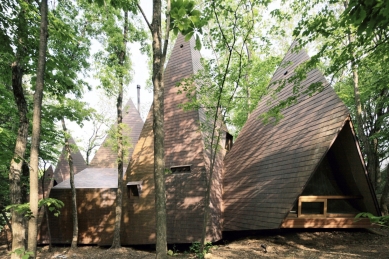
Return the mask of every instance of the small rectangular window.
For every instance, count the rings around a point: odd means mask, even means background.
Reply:
[[[324,212],[324,202],[302,202],[301,207],[301,214],[323,214]]]
[[[128,192],[129,197],[139,197],[141,193],[142,187],[142,185],[143,181],[136,181],[132,182],[128,182],[127,184]]]
[[[233,145],[233,136],[227,132],[226,131],[226,137],[225,148],[228,152],[232,147]]]
[[[183,165],[181,166],[174,166],[170,168],[172,173],[190,173],[191,171],[191,165]]]
[[[326,217],[327,215],[327,199],[316,197],[318,196],[300,196],[298,202],[298,217],[319,217],[317,218]]]

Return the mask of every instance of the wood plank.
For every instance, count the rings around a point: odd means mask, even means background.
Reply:
[[[330,218],[320,219],[316,218],[296,219],[286,218],[282,223],[281,228],[366,228],[377,227],[371,223],[368,219],[363,219],[356,221],[352,218],[344,218],[340,217],[338,218]]]

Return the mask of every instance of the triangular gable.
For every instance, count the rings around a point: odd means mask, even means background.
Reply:
[[[123,110],[123,124],[127,125],[129,131],[124,131],[124,136],[129,137],[131,145],[128,149],[128,158],[127,162],[129,162],[129,158],[131,158],[134,148],[137,142],[142,129],[144,123],[140,116],[138,111],[130,98]],[[103,143],[97,151],[90,164],[90,167],[101,168],[113,168],[117,167],[117,155],[107,143],[109,137],[107,136]]]
[[[193,75],[200,67],[200,53],[194,49],[195,43],[193,37],[189,42],[185,41],[183,36],[179,34],[173,49],[164,74],[165,93],[164,97],[165,153],[165,168],[172,172],[166,176],[167,214],[167,226],[168,232],[167,237],[169,243],[187,243],[200,240],[205,186],[205,174],[209,165],[204,151],[205,147],[202,134],[200,130],[201,111],[183,111],[179,104],[187,102],[186,94],[177,94],[179,89],[175,86],[183,79]],[[151,109],[133,154],[130,165],[127,171],[127,182],[142,181],[142,193],[139,198],[132,198],[124,199],[125,207],[125,219],[129,221],[129,225],[125,229],[125,243],[132,244],[146,244],[155,242],[155,201],[153,172],[154,168],[153,134],[152,125],[153,115]],[[217,240],[221,238],[221,181],[217,181],[220,185],[213,189],[217,192],[212,195],[211,202],[218,202],[212,209],[212,222],[209,226],[209,236],[211,240]],[[221,169],[220,165],[215,171],[214,179],[220,179]]]
[[[61,155],[54,172],[54,179],[57,184],[65,180],[70,178],[70,170],[68,162],[66,155],[66,151],[64,146]],[[74,171],[75,174],[81,171],[87,167],[84,159],[79,150],[77,150],[72,152],[72,157],[73,161]],[[76,145],[76,143],[72,137],[70,137],[69,140],[69,144],[72,145]]]
[[[294,83],[287,83],[276,100],[272,100],[270,96],[263,98],[244,126],[236,142],[225,158],[224,194],[223,199],[225,205],[224,216],[224,230],[267,229],[279,228],[283,220],[289,212],[297,198],[302,192],[308,181],[336,138],[349,114],[348,110],[318,70],[314,69],[308,73],[306,79],[300,83],[303,91],[312,83],[321,82],[326,86],[323,91],[310,97],[304,93],[299,97],[297,103],[289,107],[282,112],[283,118],[277,124],[271,123],[265,125],[258,117],[269,109],[269,102],[276,103],[292,95]],[[272,83],[292,76],[296,67],[310,58],[305,51],[293,52],[291,47],[280,66],[273,76]]]

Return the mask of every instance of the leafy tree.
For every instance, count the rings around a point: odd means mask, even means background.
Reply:
[[[48,9],[47,0],[42,0],[40,4],[40,11],[41,21],[40,26],[39,55],[37,67],[37,75],[33,106],[34,106],[33,113],[33,120],[32,137],[30,157],[30,207],[32,216],[29,220],[28,229],[28,251],[33,252],[32,257],[36,258],[37,232],[38,202],[38,174],[39,154],[39,150],[41,126],[41,116],[44,82],[44,78],[46,66],[46,56],[48,32]]]
[[[195,8],[195,2],[190,0],[181,0],[173,1],[167,0],[165,9],[161,0],[153,0],[152,22],[150,23],[140,5],[137,5],[150,31],[152,38],[152,48],[153,58],[152,71],[153,93],[153,121],[154,143],[154,171],[156,216],[156,258],[167,258],[166,225],[166,200],[164,172],[165,172],[164,159],[164,89],[163,76],[169,40],[169,34],[172,29],[176,35],[179,31],[189,40],[194,34],[196,38],[196,47],[201,49],[201,44],[199,36],[201,32],[201,27],[205,25],[207,21],[201,17],[201,12]],[[163,30],[162,15],[166,17],[165,27]],[[164,29],[165,35],[161,34]]]
[[[235,129],[235,133],[237,134],[260,99],[267,91],[267,86],[271,76],[280,59],[276,56],[270,56],[266,58],[258,58],[267,55],[269,41],[264,37],[259,40],[255,38],[265,28],[258,26],[262,22],[257,16],[266,9],[267,2],[261,3],[222,1],[205,2],[204,11],[210,21],[204,31],[205,47],[212,51],[212,57],[203,61],[203,69],[191,78],[185,81],[183,90],[192,101],[183,105],[185,109],[202,109],[206,115],[207,119],[201,123],[201,129],[205,138],[205,145],[210,154],[210,169],[207,173],[206,190],[204,200],[204,216],[202,228],[202,238],[199,249],[203,255],[206,247],[206,229],[209,219],[209,203],[215,165],[216,160],[220,152],[220,146],[226,130],[225,124],[228,124]]]
[[[388,51],[387,43],[388,35],[387,18],[377,19],[384,17],[387,12],[387,5],[377,1],[371,1],[367,3],[358,0],[348,1],[320,1],[310,2],[295,0],[292,5],[292,10],[301,14],[301,19],[294,31],[294,36],[298,37],[299,47],[305,47],[310,44],[315,43],[318,47],[316,52],[307,63],[299,69],[297,74],[288,80],[295,82],[295,88],[296,96],[290,98],[276,107],[275,113],[284,107],[294,102],[299,94],[299,82],[305,77],[305,73],[315,67],[320,67],[325,75],[330,79],[330,83],[346,84],[352,82],[353,115],[357,128],[357,133],[367,165],[367,169],[373,186],[377,189],[380,184],[380,156],[378,152],[379,145],[388,145],[384,143],[380,144],[375,130],[382,132],[386,132],[386,126],[380,127],[379,123],[386,115],[386,107],[376,102],[380,98],[386,96],[385,89],[386,76],[380,73],[374,75],[376,80],[372,81],[367,74],[368,70],[377,72],[382,71],[379,64],[386,63],[385,56]],[[307,91],[311,93],[321,90],[323,86],[312,84]],[[375,121],[379,116],[380,118],[377,125]],[[362,92],[369,93],[368,98]],[[384,114],[381,118],[380,112]]]
[[[115,227],[112,248],[120,248],[120,229],[122,214],[122,202],[124,151],[124,145],[123,134],[124,126],[122,122],[122,118],[123,94],[125,85],[131,80],[131,65],[127,43],[137,41],[144,41],[146,37],[145,32],[140,28],[135,15],[136,11],[136,6],[134,1],[124,1],[120,2],[114,1],[109,1],[103,6],[98,2],[92,6],[88,13],[89,18],[99,21],[95,23],[94,33],[98,34],[100,38],[100,42],[103,46],[104,50],[97,53],[96,58],[98,65],[98,77],[102,85],[101,88],[110,96],[117,96],[117,104],[116,143],[118,170],[118,187],[116,197],[116,206]],[[100,13],[104,14],[103,21]]]

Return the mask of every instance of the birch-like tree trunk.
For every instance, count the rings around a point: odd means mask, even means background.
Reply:
[[[21,191],[21,179],[23,163],[27,144],[29,122],[27,116],[27,103],[23,92],[22,81],[23,71],[18,61],[15,61],[12,65],[12,83],[13,93],[18,110],[19,116],[19,124],[18,133],[16,141],[14,155],[10,165],[9,182],[11,204],[20,204],[22,196]],[[12,209],[11,214],[12,219],[11,223],[12,227],[12,251],[21,248],[25,248],[26,234],[22,215],[13,210]],[[13,252],[10,257],[13,259],[19,257]]]
[[[156,225],[156,258],[167,258],[167,246],[166,205],[166,193],[164,171],[165,166],[164,159],[164,85],[163,78],[165,57],[162,44],[161,21],[161,0],[153,0],[153,18],[151,26],[151,30],[153,42],[152,44],[153,54],[153,74],[152,78],[153,82],[153,121],[154,143],[154,170],[155,192]]]
[[[118,172],[118,186],[116,196],[116,206],[115,213],[116,211],[115,220],[115,228],[114,232],[113,241],[111,248],[120,248],[121,246],[120,235],[121,229],[122,207],[124,178],[123,180],[123,161],[124,157],[123,152],[123,127],[122,123],[123,117],[122,113],[123,93],[123,76],[121,76],[119,80],[119,91],[117,101],[117,144],[118,148],[117,152]],[[125,59],[126,53],[127,40],[128,24],[128,11],[124,11],[124,16],[123,42],[123,48],[119,55],[119,65],[124,66]]]
[[[377,187],[377,170],[376,159],[373,152],[370,144],[369,137],[367,136],[363,126],[364,124],[363,114],[361,101],[359,89],[358,70],[356,65],[354,61],[351,62],[353,76],[354,96],[354,100],[356,108],[356,117],[357,121],[358,135],[361,140],[363,145],[362,147],[365,154],[367,158],[367,169],[369,176],[375,190]]]
[[[33,253],[33,258],[36,258],[37,235],[38,202],[38,174],[39,152],[40,141],[41,123],[41,114],[43,94],[44,84],[44,78],[46,62],[47,41],[48,33],[47,29],[48,25],[48,9],[47,0],[42,0],[40,6],[41,19],[40,28],[40,34],[38,63],[36,85],[34,96],[33,113],[33,123],[30,158],[30,208],[33,216],[29,219],[28,230],[28,251]]]
[[[78,238],[78,224],[77,207],[76,194],[76,190],[74,180],[74,172],[73,159],[71,153],[71,149],[70,147],[68,134],[64,118],[61,118],[62,127],[64,132],[65,143],[65,147],[70,173],[70,182],[72,197],[72,212],[73,230],[71,246],[72,250],[73,249],[77,248]]]

